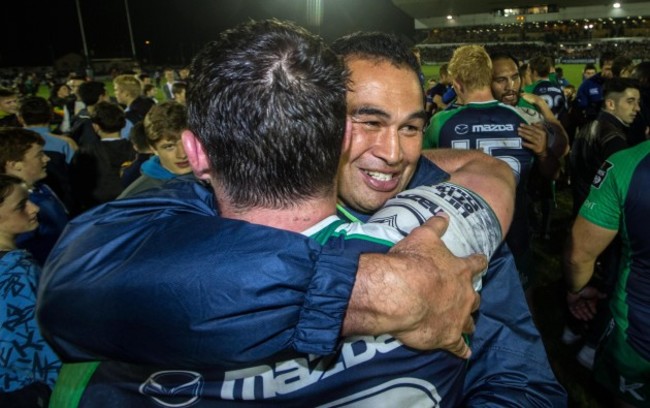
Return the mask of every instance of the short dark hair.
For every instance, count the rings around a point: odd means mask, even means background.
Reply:
[[[601,68],[602,69],[603,64],[607,61],[613,61],[616,57],[616,53],[607,51],[602,53],[599,59],[599,65]]]
[[[0,204],[2,204],[5,200],[13,191],[16,185],[21,185],[25,182],[19,178],[12,175],[6,174],[0,174]]]
[[[526,73],[527,70],[529,70],[529,64],[527,63],[523,63],[518,67],[518,71],[521,77],[523,82],[523,78]]]
[[[384,60],[389,62],[395,66],[400,68],[405,66],[411,69],[418,75],[421,71],[420,65],[411,48],[407,44],[394,34],[379,32],[363,32],[359,31],[339,38],[332,43],[332,49],[340,56],[344,58],[355,56],[360,58],[380,61]]]
[[[493,63],[496,61],[501,60],[512,60],[519,69],[520,63],[520,62],[515,56],[508,52],[504,51],[493,51],[489,53],[490,58]]]
[[[172,86],[171,91],[173,95],[180,94],[183,90],[187,90],[187,85],[185,82],[181,81],[177,81],[172,84]]]
[[[639,83],[646,85],[650,82],[650,61],[643,61],[636,65],[633,70],[631,77],[639,81]]]
[[[597,69],[594,63],[586,63],[585,66],[583,70],[583,72],[587,70],[592,70],[596,71]]]
[[[542,55],[536,55],[528,61],[531,71],[536,73],[540,77],[546,77],[550,74],[550,70],[552,66],[551,60],[549,57]]]
[[[50,90],[50,100],[54,99],[52,98],[57,98],[57,95],[60,89],[66,87],[70,91],[69,87],[66,83],[60,82],[53,84]]]
[[[144,94],[148,93],[151,89],[157,89],[155,85],[150,83],[148,84],[144,84],[143,87],[143,94]]]
[[[119,132],[126,124],[126,120],[125,113],[119,105],[109,102],[104,101],[96,103],[96,104],[91,115],[91,121],[99,126],[100,129],[106,132],[111,133]]]
[[[92,106],[98,103],[101,96],[106,94],[106,91],[104,83],[99,81],[88,81],[81,83],[77,92],[82,102],[87,106]]]
[[[44,146],[45,142],[44,138],[36,132],[29,129],[14,127],[0,127],[0,172],[4,172],[8,162],[22,161],[28,150],[35,144]]]
[[[633,65],[633,60],[626,56],[623,55],[616,57],[613,61],[611,69],[613,77],[620,77],[623,70],[630,69]]]
[[[614,77],[604,82],[603,87],[603,96],[605,100],[613,94],[619,94],[624,92],[627,88],[639,89],[638,81],[630,78],[626,78]]]
[[[37,96],[28,96],[22,100],[19,110],[19,115],[27,125],[34,125],[48,123],[52,120],[52,111],[50,103],[45,98]]]
[[[212,175],[220,182],[233,205],[239,208],[289,208],[300,200],[332,193],[342,146],[346,120],[346,91],[347,75],[341,60],[325,44],[322,39],[292,23],[275,20],[246,22],[221,33],[217,40],[206,45],[195,57],[191,66],[188,93],[189,127],[201,142],[209,158]]]
[[[150,151],[150,148],[146,134],[144,125],[144,121],[139,121],[134,124],[129,133],[129,139],[132,144],[137,152],[141,153],[145,152]]]

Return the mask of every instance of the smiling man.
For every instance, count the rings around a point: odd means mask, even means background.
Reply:
[[[390,62],[359,58],[350,58],[346,65],[352,73],[351,88],[347,99],[348,107],[348,115],[352,123],[352,134],[350,151],[342,162],[339,172],[339,198],[348,206],[363,212],[374,212],[398,192],[403,191],[412,178],[420,157],[422,132],[426,119],[426,114],[410,95],[421,93],[420,85],[412,81],[413,72],[396,67]],[[401,122],[396,130],[399,138],[385,144],[384,137],[385,123],[395,121],[394,113],[377,105],[377,100],[391,100],[399,113],[408,112],[405,119],[399,118]]]
[[[426,123],[418,77],[418,66],[398,38],[382,33],[355,33],[335,41],[331,47],[343,57],[350,75],[347,97],[347,113],[351,125],[350,149],[343,154],[338,174],[339,196],[339,215],[351,221],[366,221],[390,199],[407,188],[435,185],[447,180],[472,189],[481,184],[481,171],[470,171],[488,163],[492,171],[503,170],[502,179],[514,179],[509,167],[478,150],[440,149],[422,152],[423,131]],[[515,406],[523,400],[533,401],[540,406],[563,406],[565,402],[564,392],[554,378],[539,335],[528,310],[512,255],[506,245],[501,245],[493,256],[483,280],[480,309],[476,317],[476,330],[470,341],[473,355],[465,371],[442,370],[431,377],[438,383],[456,383],[464,378],[464,388],[455,396],[462,401],[461,406]],[[485,96],[490,99],[491,69],[484,74]],[[530,133],[523,131],[523,144],[529,146]],[[471,101],[467,88],[463,86],[458,89]],[[514,201],[510,195],[507,201],[511,207]],[[471,231],[465,230],[460,234],[471,235]],[[501,207],[506,201],[491,205]],[[500,104],[505,111],[513,110]]]

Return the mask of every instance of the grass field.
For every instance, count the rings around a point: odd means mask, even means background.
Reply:
[[[565,64],[561,65],[557,65],[557,67],[562,67],[564,71],[564,76],[569,82],[577,88],[582,81],[582,72],[584,68],[584,64]],[[439,65],[423,65],[422,70],[424,74],[427,79],[433,76],[437,79],[439,78]]]
[[[565,65],[559,65],[564,68],[565,78],[572,84],[578,87],[582,80],[582,71],[585,65],[579,64],[567,64]],[[433,76],[437,79],[439,76],[439,71],[440,65],[426,65],[422,66],[423,73],[427,79]],[[39,89],[38,96],[41,96],[47,99],[49,96],[49,90],[45,85],[41,85]],[[114,96],[113,85],[111,81],[106,81],[106,88],[109,95]],[[161,89],[158,89],[157,99],[161,101],[165,99]]]

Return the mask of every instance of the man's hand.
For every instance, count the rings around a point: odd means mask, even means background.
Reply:
[[[535,155],[545,157],[547,153],[547,136],[546,129],[543,124],[539,123],[530,125],[522,124],[518,129],[518,134],[523,138],[523,146],[533,151]]]
[[[594,287],[590,286],[583,287],[583,289],[576,293],[567,292],[567,301],[570,312],[575,317],[580,320],[589,321],[595,317],[597,310],[597,305],[599,301],[606,298],[606,295]]]
[[[394,246],[388,254],[364,254],[360,259],[358,274],[343,327],[343,335],[390,333],[407,346],[422,350],[445,349],[462,358],[469,358],[471,352],[461,335],[474,332],[474,323],[471,314],[479,308],[480,298],[472,286],[473,277],[487,268],[487,258],[481,254],[463,258],[455,257],[446,247],[440,238],[447,228],[448,220],[442,217],[432,217],[426,223],[412,231],[409,235]]]

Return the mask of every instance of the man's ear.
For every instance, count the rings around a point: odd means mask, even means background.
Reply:
[[[604,104],[607,110],[612,111],[614,111],[616,107],[616,104],[614,100],[610,98],[606,98],[604,101]]]
[[[7,161],[5,165],[4,172],[4,173],[15,176],[19,177],[23,169],[23,161]]]
[[[452,85],[457,95],[459,95],[463,94],[463,89],[462,84],[455,79],[452,79]]]
[[[209,160],[201,143],[191,131],[185,130],[181,134],[183,146],[195,176],[200,179],[205,180],[210,180],[210,175]]]

